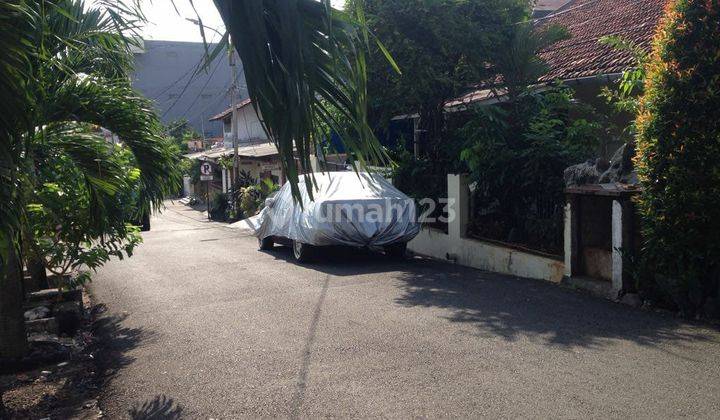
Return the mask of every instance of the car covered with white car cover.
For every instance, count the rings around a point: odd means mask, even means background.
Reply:
[[[294,199],[288,182],[272,196],[267,198],[263,210],[248,224],[254,228],[261,250],[271,249],[276,242],[292,246],[294,257],[301,262],[311,259],[324,246],[345,246],[381,250],[393,256],[401,257],[405,254],[407,243],[419,233],[420,227],[417,218],[415,202],[378,174],[363,172],[327,172],[311,174],[312,179],[300,178],[299,188],[301,197],[299,201]],[[308,192],[306,182],[312,185],[312,198]]]

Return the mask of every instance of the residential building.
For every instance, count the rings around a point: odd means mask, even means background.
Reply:
[[[571,0],[552,13],[535,21],[538,27],[558,25],[567,29],[570,35],[568,39],[557,42],[540,53],[540,57],[547,63],[550,70],[538,80],[538,89],[549,83],[561,82],[573,88],[577,99],[594,107],[618,127],[626,127],[632,116],[615,113],[600,95],[602,89],[618,79],[624,71],[635,67],[637,63],[631,51],[618,49],[601,42],[602,37],[616,36],[631,42],[649,52],[652,37],[662,16],[666,0]],[[489,88],[473,90],[447,103],[446,108],[449,112],[462,110],[471,105],[496,103],[498,99],[497,92]],[[619,140],[610,138],[598,152],[607,159],[623,143]]]
[[[260,122],[260,119],[253,106],[249,98],[238,102],[235,107],[235,124],[232,123],[233,115],[233,108],[230,107],[219,113],[211,117],[209,121],[222,121],[222,131],[225,147],[232,147],[234,138],[233,127],[237,128],[237,137],[239,144],[269,142],[268,138]]]
[[[247,172],[254,178],[258,180],[268,178],[277,183],[284,182],[278,151],[275,145],[269,140],[251,103],[250,99],[245,99],[235,105],[235,111],[236,124],[232,125],[233,113],[233,107],[228,108],[209,118],[209,124],[217,126],[222,134],[215,146],[208,150],[187,155],[188,158],[208,161],[218,166],[221,174],[221,179],[215,180],[217,192],[226,192],[232,188],[232,175],[231,170],[224,168],[219,164],[221,159],[233,157],[235,153],[233,141],[235,137],[233,127],[237,128],[239,170]]]

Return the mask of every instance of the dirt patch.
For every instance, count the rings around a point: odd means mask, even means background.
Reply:
[[[98,407],[97,398],[99,391],[96,358],[98,343],[92,332],[92,327],[99,307],[93,306],[87,294],[83,292],[83,304],[86,309],[79,331],[73,337],[59,336],[52,334],[33,334],[29,336],[30,354],[19,363],[6,367],[0,376],[0,391],[6,410],[5,417],[15,419],[60,418],[91,419],[102,417],[102,413]]]

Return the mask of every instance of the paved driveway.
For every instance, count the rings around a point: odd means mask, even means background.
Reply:
[[[207,222],[198,213],[179,205],[172,205],[153,221],[153,229],[132,259],[110,263],[96,275],[92,289],[97,300],[108,305],[101,331],[108,336],[109,353],[102,361],[108,382],[100,402],[108,416],[218,418],[272,416],[435,417],[439,416],[546,417],[720,417],[720,333],[711,329],[686,324],[666,315],[643,312],[538,281],[513,278],[421,259],[398,263],[377,255],[333,253],[316,265],[300,266],[292,262],[287,248],[259,253],[256,240],[224,225]]]

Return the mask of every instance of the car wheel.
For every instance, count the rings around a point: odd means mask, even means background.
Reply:
[[[296,261],[303,263],[310,261],[312,259],[312,255],[313,247],[310,245],[299,242],[292,240],[292,247],[293,255]]]
[[[406,255],[407,245],[406,241],[401,243],[395,243],[384,247],[385,253],[392,258],[399,259],[403,259]]]
[[[259,248],[261,250],[269,250],[273,249],[274,245],[274,241],[272,237],[268,236],[269,237],[262,238],[258,238]]]
[[[144,214],[142,218],[141,229],[141,231],[145,232],[150,231],[151,228],[150,223],[150,215],[148,214]]]

